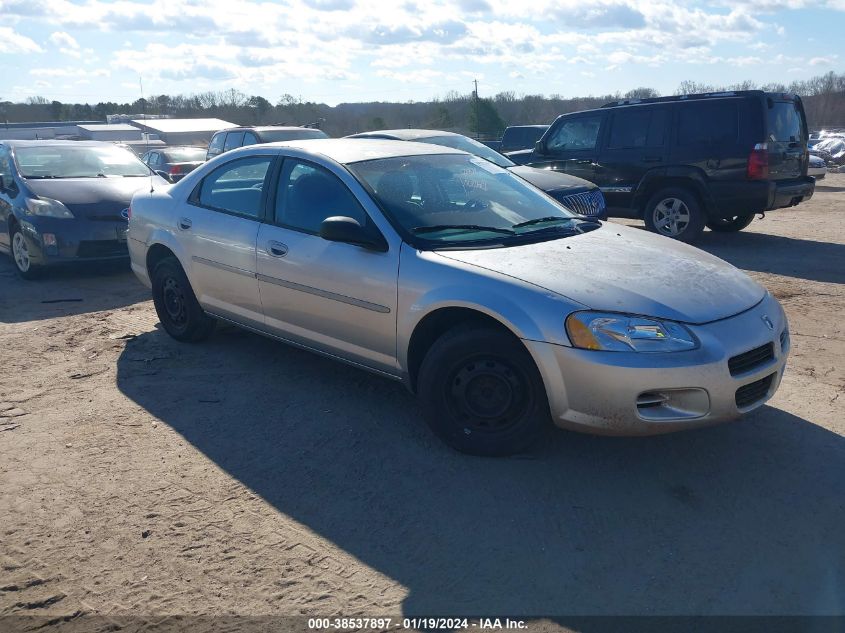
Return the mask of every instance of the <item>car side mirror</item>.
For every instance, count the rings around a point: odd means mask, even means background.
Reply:
[[[17,186],[14,180],[10,175],[4,174],[0,174],[0,191],[11,193],[17,193]]]
[[[155,170],[155,173],[159,176],[164,179],[168,182],[172,184],[174,181],[169,173],[166,172],[161,170]]]
[[[373,251],[384,252],[388,251],[388,244],[380,233],[364,227],[355,219],[344,216],[333,216],[327,218],[320,224],[319,236],[329,241],[354,244]]]
[[[546,153],[546,148],[545,144],[543,140],[539,140],[535,142],[534,148],[534,152],[541,155]]]

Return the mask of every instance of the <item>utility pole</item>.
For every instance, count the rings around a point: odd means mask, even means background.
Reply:
[[[473,79],[474,87],[474,93],[473,91],[474,100],[473,104],[475,115],[476,126],[475,135],[477,140],[480,136],[479,124],[478,93],[478,84],[477,79]]]

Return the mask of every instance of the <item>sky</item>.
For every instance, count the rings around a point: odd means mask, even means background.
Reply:
[[[672,95],[683,80],[725,85],[745,80],[787,83],[832,71],[845,73],[845,0],[713,0],[706,2],[679,0],[399,0],[390,3],[367,0],[293,0],[278,2],[243,0],[84,0],[0,0],[0,100],[22,101],[36,95],[68,103],[131,102],[144,95],[189,94],[234,88],[248,95],[260,95],[275,103],[284,94],[316,102],[425,101],[454,92],[469,94],[476,79],[481,97],[507,91],[568,97],[608,94],[644,86]]]

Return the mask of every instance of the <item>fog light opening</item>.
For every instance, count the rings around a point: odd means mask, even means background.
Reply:
[[[55,234],[49,233],[42,233],[42,243],[47,247],[57,246],[57,240]]]

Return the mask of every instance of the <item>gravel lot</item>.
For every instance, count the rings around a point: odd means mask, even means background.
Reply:
[[[442,446],[428,431],[412,398],[397,384],[236,329],[224,328],[204,345],[179,345],[160,330],[148,293],[128,271],[65,270],[37,283],[18,280],[8,259],[0,257],[0,614],[139,616],[153,621],[169,614],[305,614],[309,615],[508,614],[557,616],[564,627],[578,614],[843,614],[845,608],[845,174],[830,174],[808,204],[770,214],[738,235],[706,234],[699,246],[746,270],[782,300],[791,321],[793,352],[781,389],[770,403],[738,423],[663,437],[633,439],[592,437],[560,431],[530,456],[495,460],[465,457]]]

